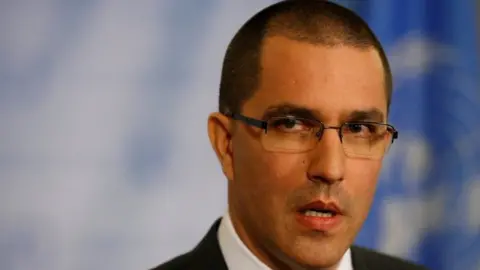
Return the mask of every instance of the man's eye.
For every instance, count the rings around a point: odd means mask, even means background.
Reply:
[[[348,131],[352,133],[358,133],[362,131],[362,126],[363,128],[362,124],[357,124],[353,123],[351,124],[347,124],[346,126]]]
[[[378,129],[377,125],[368,123],[349,123],[345,125],[345,129],[344,132],[361,135],[364,136],[368,136],[373,135],[378,133]]]
[[[290,132],[295,131],[302,131],[309,130],[310,126],[308,124],[301,120],[293,117],[284,117],[286,118],[282,118],[272,119],[271,124],[272,127],[278,130]]]

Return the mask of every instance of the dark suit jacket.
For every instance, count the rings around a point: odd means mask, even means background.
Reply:
[[[194,249],[184,254],[174,258],[167,262],[158,266],[151,270],[228,270],[219,245],[217,236],[217,232],[220,222],[219,218],[212,226],[207,234]],[[352,260],[354,270],[426,270],[427,268],[396,258],[367,249],[356,246],[351,246]]]

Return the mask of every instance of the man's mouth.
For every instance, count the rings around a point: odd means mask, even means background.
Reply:
[[[342,220],[342,212],[340,208],[336,204],[332,202],[328,203],[321,201],[314,201],[299,208],[297,214],[297,219],[299,223],[308,228],[313,229],[319,231],[331,231],[339,225]]]
[[[306,216],[319,217],[332,217],[337,214],[328,210],[317,210],[313,209],[311,210],[307,210],[302,213]]]
[[[327,217],[331,217],[341,213],[341,212],[340,208],[336,204],[332,202],[326,203],[322,201],[318,200],[309,203],[299,208],[299,212],[301,212],[305,215],[310,216]]]

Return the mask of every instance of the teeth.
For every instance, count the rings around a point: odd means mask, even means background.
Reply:
[[[328,217],[332,217],[333,215],[332,213],[328,212],[320,212],[312,210],[308,210],[305,212],[305,216],[323,217],[328,218]]]

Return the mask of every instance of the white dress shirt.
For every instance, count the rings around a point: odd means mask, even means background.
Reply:
[[[272,270],[262,262],[247,248],[239,237],[234,228],[228,212],[222,218],[217,234],[221,251],[229,270]],[[351,252],[349,248],[342,258],[338,267],[337,270],[353,270],[351,258]]]

